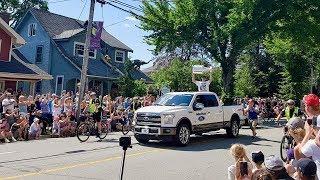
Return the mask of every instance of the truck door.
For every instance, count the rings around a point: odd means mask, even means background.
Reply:
[[[195,125],[200,129],[205,128],[205,124],[206,125],[210,123],[211,123],[210,117],[211,111],[209,106],[208,108],[208,103],[206,103],[206,95],[197,95],[194,102],[193,106],[195,107],[196,104],[199,103],[203,104],[205,108],[197,110],[194,107],[194,114],[193,112],[195,123]]]
[[[204,106],[207,108],[209,112],[208,116],[210,123],[223,123],[223,110],[221,105],[220,107],[216,96],[217,95],[211,94],[209,95],[204,95],[205,102]]]

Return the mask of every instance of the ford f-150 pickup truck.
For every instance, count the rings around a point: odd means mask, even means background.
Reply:
[[[233,137],[237,137],[239,133],[240,123],[243,118],[243,109],[241,105],[237,106],[222,106],[216,94],[211,92],[175,92],[166,94],[160,98],[151,106],[141,108],[135,112],[134,116],[135,126],[134,135],[139,143],[146,143],[150,140],[162,140],[170,138],[175,141],[177,145],[184,146],[189,143],[191,134],[201,134],[207,132],[214,131],[222,129],[226,129],[228,136]]]

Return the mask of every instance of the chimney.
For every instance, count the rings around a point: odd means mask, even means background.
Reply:
[[[10,18],[10,14],[6,12],[2,12],[1,11],[0,16],[7,24],[9,24]]]

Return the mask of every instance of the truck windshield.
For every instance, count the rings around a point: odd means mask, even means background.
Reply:
[[[193,95],[191,94],[178,94],[180,95],[174,94],[176,95],[171,94],[167,94],[163,96],[155,102],[155,105],[166,106],[189,106],[190,103],[193,97]]]

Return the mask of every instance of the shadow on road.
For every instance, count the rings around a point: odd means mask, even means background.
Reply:
[[[160,143],[156,141],[152,141],[149,143],[141,146],[143,146],[166,149],[181,151],[204,151],[220,149],[228,149],[230,148],[232,144],[239,143],[246,145],[268,146],[272,146],[261,142],[269,142],[280,143],[280,141],[277,141],[260,137],[255,137],[257,138],[252,139],[252,136],[245,135],[241,135],[240,134],[238,138],[228,138],[226,134],[218,134],[210,135],[204,134],[206,135],[191,137],[189,146],[183,147],[177,147],[171,142],[162,142]]]

